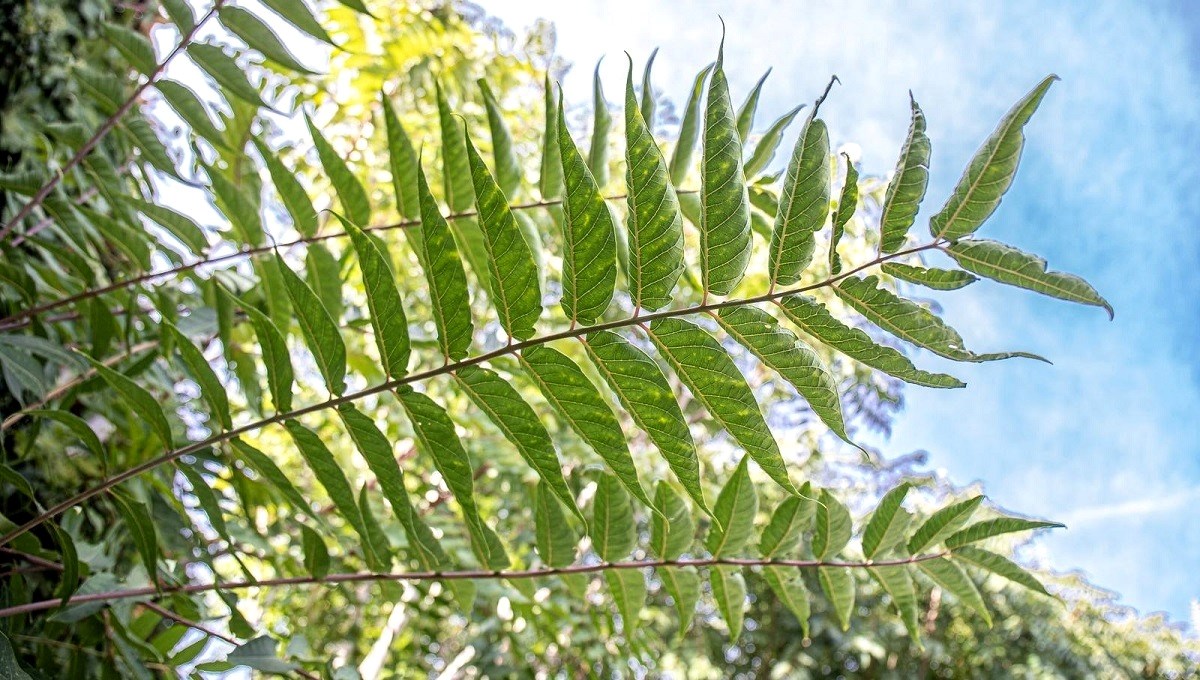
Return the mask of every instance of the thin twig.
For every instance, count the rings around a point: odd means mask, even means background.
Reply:
[[[528,579],[575,574],[586,574],[618,570],[634,570],[669,567],[708,567],[717,566],[750,567],[768,566],[791,568],[815,568],[822,567],[856,569],[874,567],[900,566],[947,557],[948,551],[893,560],[850,562],[842,561],[739,558],[726,557],[667,560],[647,560],[574,565],[564,567],[521,570],[479,570],[399,572],[360,572],[328,574],[322,577],[302,576],[247,581],[243,580],[220,583],[194,584],[156,588],[152,586],[72,596],[67,602],[67,606],[93,602],[106,602],[132,598],[157,597],[174,594],[192,594],[217,590],[232,590],[320,584],[409,581],[432,581],[498,579]],[[63,603],[60,597],[0,609],[0,619],[53,608]]]
[[[939,241],[878,257],[869,262],[817,283],[742,299],[734,299],[642,315],[636,319],[627,318],[588,326],[578,327],[512,344],[489,352],[385,382],[378,385],[261,419],[183,446],[110,477],[99,484],[58,503],[0,538],[0,547],[61,513],[109,490],[120,484],[182,457],[268,426],[357,401],[368,396],[394,390],[402,386],[477,365],[533,347],[559,340],[575,338],[597,332],[622,328],[638,323],[708,312],[728,308],[773,301],[783,297],[829,286],[854,274],[892,259],[938,247]]]
[[[165,618],[187,627],[203,633],[211,637],[217,638],[234,645],[238,644],[236,639],[232,637],[211,629],[199,623],[186,618],[169,610],[153,602],[146,601],[139,604]]]
[[[20,222],[30,215],[36,207],[42,204],[70,170],[77,166],[134,106],[144,91],[152,85],[174,57],[186,49],[199,30],[218,10],[226,0],[215,0],[213,7],[181,38],[180,42],[148,76],[146,81],[137,87],[119,108],[101,124],[97,130],[53,176],[37,192],[0,231],[0,244],[4,241]]]
[[[202,267],[226,263],[304,244],[316,243],[348,236],[346,231],[336,231],[292,240],[247,248],[215,257],[201,259],[158,272],[149,272],[131,278],[113,282],[107,285],[82,291],[73,295],[22,310],[8,317],[0,319],[0,330],[11,330],[28,326],[30,320],[46,312],[137,285],[171,277]],[[420,225],[420,220],[415,219],[366,227],[364,231],[377,232],[408,228]],[[562,199],[552,199],[509,206],[513,210],[526,210],[561,205]],[[451,220],[476,216],[478,211],[469,210],[446,215],[446,219]],[[619,200],[625,198],[625,194],[605,196],[605,200]],[[682,190],[679,194],[694,193],[694,190]]]

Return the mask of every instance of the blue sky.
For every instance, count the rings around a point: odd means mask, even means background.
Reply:
[[[879,175],[891,170],[908,126],[907,90],[912,89],[928,118],[933,148],[930,192],[917,229],[940,205],[975,150],[1007,108],[1048,72],[1062,76],[1032,122],[1018,180],[983,234],[1041,254],[1056,268],[1086,276],[1117,309],[1113,323],[1102,313],[986,283],[941,299],[948,319],[976,350],[1025,349],[1050,357],[1055,366],[1016,361],[976,366],[945,366],[930,356],[919,357],[925,366],[949,369],[970,384],[965,391],[907,390],[908,404],[884,450],[893,455],[922,448],[959,483],[982,479],[991,498],[1001,505],[1067,522],[1069,529],[1039,542],[1039,558],[1058,568],[1080,568],[1142,611],[1164,610],[1186,622],[1190,602],[1200,597],[1200,361],[1194,351],[1200,338],[1200,114],[1200,13],[1183,2],[966,3],[956,8],[891,0],[779,3],[495,0],[483,6],[518,31],[540,16],[556,22],[561,55],[576,65],[562,83],[570,100],[588,101],[591,67],[600,56],[629,50],[638,61],[660,46],[654,84],[681,101],[695,72],[714,57],[722,14],[728,27],[726,68],[737,100],[767,67],[774,66],[760,105],[760,120],[768,121],[797,103],[812,101],[832,73],[843,82],[821,109],[836,143],[855,142],[863,146],[862,171]],[[625,60],[609,58],[603,71],[609,92],[619,92]]]

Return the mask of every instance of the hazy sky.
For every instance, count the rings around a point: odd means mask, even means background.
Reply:
[[[1200,12],[1183,3],[970,3],[958,8],[885,0],[837,2],[552,2],[548,0],[482,0],[485,9],[519,31],[541,16],[556,22],[560,54],[575,65],[562,84],[573,102],[588,102],[592,66],[601,55],[609,55],[602,70],[610,96],[622,88],[625,49],[639,62],[661,46],[653,82],[677,101],[684,99],[694,73],[715,56],[722,14],[728,27],[726,66],[738,102],[766,67],[774,67],[760,104],[758,129],[797,103],[810,102],[835,72],[843,82],[821,109],[835,142],[862,144],[864,174],[889,173],[909,124],[907,92],[911,89],[927,115],[933,150],[930,192],[916,230],[938,208],[972,154],[1010,105],[1049,72],[1061,76],[1030,126],[1019,178],[983,234],[1046,256],[1052,267],[1085,275],[1117,309],[1113,323],[1101,312],[983,283],[944,299],[946,317],[977,351],[1023,348],[1049,357],[1054,366],[1016,360],[979,366],[947,366],[923,352],[922,366],[949,370],[970,383],[965,391],[910,390],[886,451],[892,455],[923,448],[959,482],[983,479],[990,498],[1004,506],[1066,522],[1070,528],[1040,542],[1041,553],[1054,567],[1084,569],[1097,583],[1118,590],[1141,611],[1165,610],[1183,622],[1200,585],[1200,374],[1195,348],[1200,337],[1200,181]]]

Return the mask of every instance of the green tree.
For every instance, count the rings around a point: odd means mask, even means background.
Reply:
[[[904,382],[950,389],[958,380],[918,369],[902,350],[913,345],[962,362],[1011,357],[968,352],[957,333],[909,297],[915,286],[958,289],[982,276],[1084,304],[1108,306],[1089,285],[1011,247],[974,237],[1012,181],[1028,121],[1052,82],[1048,78],[1017,104],[980,151],[923,239],[910,231],[927,182],[928,143],[919,106],[892,182],[865,176],[832,149],[817,100],[754,135],[755,92],[734,109],[719,57],[684,104],[676,141],[663,143],[649,64],[610,105],[599,86],[588,116],[556,100],[552,27],[519,39],[483,15],[401,2],[308,6],[275,0],[249,10],[221,1],[199,16],[178,0],[135,16],[99,13],[100,38],[71,48],[123,64],[118,70],[72,61],[67,78],[95,111],[27,134],[43,155],[5,167],[0,357],[6,389],[0,547],[10,565],[3,577],[0,664],[4,671],[132,676],[247,667],[308,677],[399,677],[472,665],[485,675],[725,672],[973,675],[1002,669],[1036,675],[1185,673],[1196,646],[1161,621],[1121,625],[1111,605],[1077,578],[1042,574],[1065,609],[1013,557],[1008,537],[1057,525],[1007,516],[973,495],[854,447],[862,426],[885,427]],[[770,171],[785,127],[802,128],[784,174]],[[168,52],[157,54],[137,27],[163,21]],[[174,59],[198,65],[207,84],[171,78]],[[927,269],[922,254],[945,252],[960,268]],[[303,50],[276,30],[307,33]],[[188,134],[166,138],[173,120]]]

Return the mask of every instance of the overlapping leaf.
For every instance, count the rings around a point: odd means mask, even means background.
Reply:
[[[635,307],[650,310],[660,309],[671,301],[671,294],[684,268],[682,217],[674,188],[671,184],[666,162],[639,111],[633,89],[631,61],[626,83],[625,110],[626,150],[626,181],[628,198],[629,278],[630,293]]]

